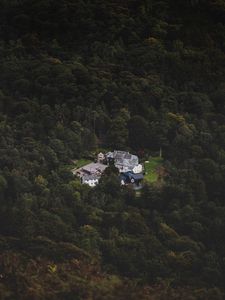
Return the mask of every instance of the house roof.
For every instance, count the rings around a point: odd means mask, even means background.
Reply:
[[[83,166],[82,169],[84,172],[89,172],[87,173],[93,174],[97,172],[98,172],[102,173],[107,167],[107,165],[104,165],[100,163],[90,163],[90,164]]]
[[[133,155],[132,155],[128,152],[127,151],[124,155],[124,159],[131,159]]]
[[[144,177],[145,176],[141,173],[135,174],[131,172],[127,172],[123,174],[131,179],[133,178],[135,180],[142,180]]]
[[[137,174],[132,174],[132,178],[135,180],[142,180],[144,177],[145,176],[141,173]]]
[[[120,175],[120,180],[122,180],[126,181],[127,177],[123,174]]]
[[[114,153],[112,152],[108,152],[107,154],[106,152],[106,157],[109,158],[114,158]]]
[[[115,162],[115,166],[118,167],[122,166],[127,168],[131,170],[136,166],[139,164],[138,157],[135,155],[133,155],[128,152],[116,150],[113,152],[109,152],[106,154],[107,158],[114,158]]]

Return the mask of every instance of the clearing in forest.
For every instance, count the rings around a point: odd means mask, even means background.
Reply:
[[[152,157],[147,161],[145,161],[144,165],[145,175],[144,177],[146,181],[151,182],[149,183],[154,183],[158,181],[160,174],[160,170],[162,166],[163,160],[163,158],[159,157]]]
[[[75,165],[76,169],[78,169],[86,165],[87,165],[93,161],[89,159],[80,159],[76,161],[75,160]]]
[[[77,160],[73,160],[72,163],[73,169],[71,170],[71,165],[68,166],[68,170],[69,168],[72,172],[73,172],[78,169],[86,165],[87,165],[92,162],[90,159],[80,158],[82,159]]]

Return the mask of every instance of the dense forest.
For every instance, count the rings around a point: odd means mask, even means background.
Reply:
[[[77,0],[0,0],[0,285],[0,300],[39,300],[43,299],[70,300],[96,299],[197,300],[224,300],[225,263],[225,2],[221,0]],[[115,149],[128,150],[139,155],[143,159],[162,151],[165,176],[160,182],[153,184],[146,183],[138,197],[132,189],[120,186],[117,175],[110,168],[97,187],[91,188],[82,184],[70,171],[72,160],[94,156],[100,149]]]

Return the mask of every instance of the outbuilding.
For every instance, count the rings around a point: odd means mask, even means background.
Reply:
[[[135,174],[131,172],[125,172],[127,173],[123,173],[122,177],[121,175],[122,180],[126,182],[126,183],[130,183],[139,185],[142,180],[143,180],[144,176],[142,173],[136,174]]]

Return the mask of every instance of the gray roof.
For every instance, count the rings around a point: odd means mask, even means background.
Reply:
[[[98,172],[102,173],[107,167],[108,166],[100,163],[91,163],[87,165],[86,165],[81,168],[83,170],[81,171],[87,172],[93,174]]]
[[[128,168],[132,170],[133,168],[139,164],[138,156],[130,154],[129,152],[121,151],[114,151],[115,166],[118,165],[120,165]]]
[[[115,160],[116,159],[120,159],[124,158],[124,157],[126,154],[126,152],[122,151],[115,150],[113,154]]]
[[[127,152],[127,153],[124,154],[124,159],[131,159],[132,157],[132,155],[131,154]]]
[[[133,170],[133,168],[139,164],[139,161],[137,156],[135,155],[129,154],[131,153],[124,151],[116,150],[113,152],[108,152],[106,155],[107,158],[114,158],[114,162],[116,167],[121,168],[119,167],[123,167],[129,170]]]
[[[114,158],[114,153],[112,152],[108,152],[107,154],[106,152],[106,157],[109,158]]]

